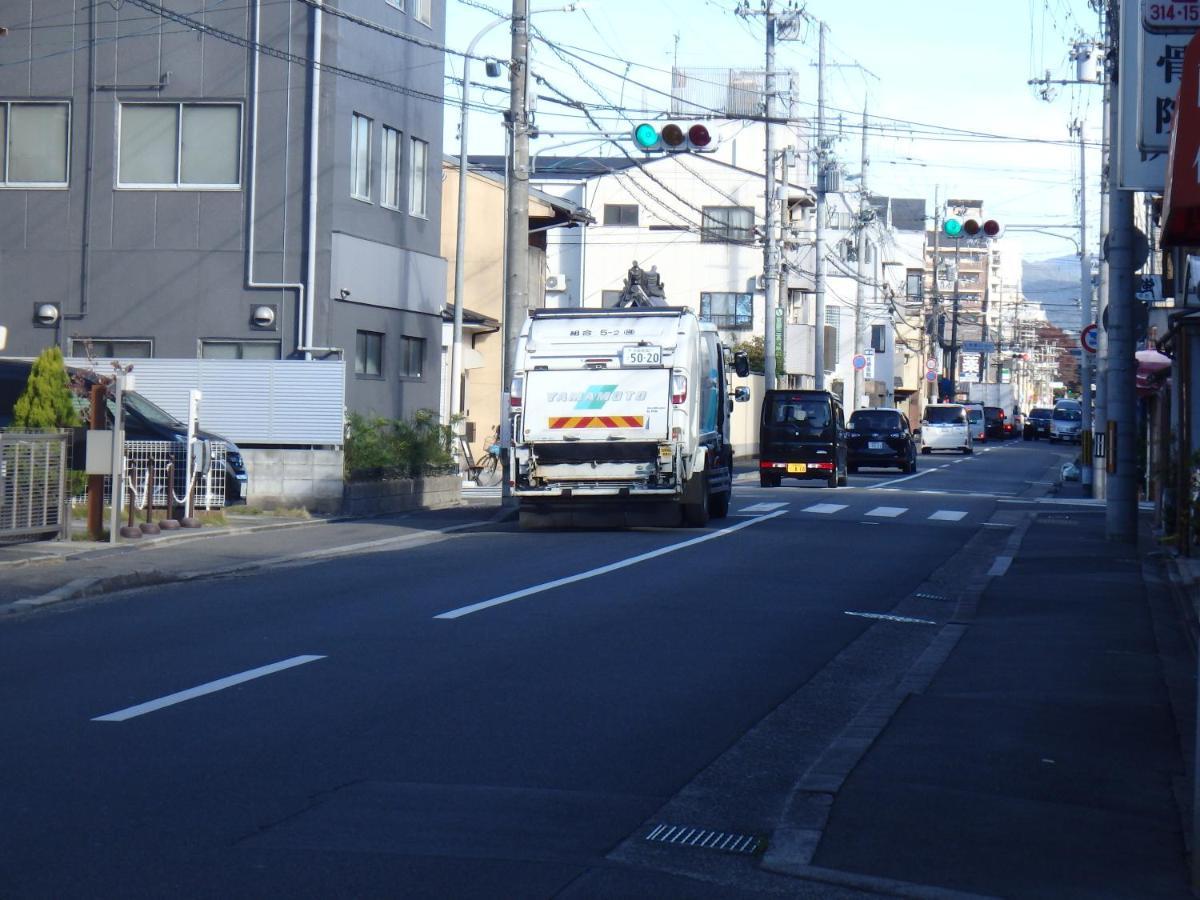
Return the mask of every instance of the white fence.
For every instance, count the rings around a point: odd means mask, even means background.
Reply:
[[[68,434],[57,432],[0,431],[0,539],[64,535],[66,523],[66,472],[68,464]]]

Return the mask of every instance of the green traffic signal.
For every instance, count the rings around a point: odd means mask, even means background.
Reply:
[[[657,147],[659,143],[659,135],[657,130],[652,124],[644,123],[637,126],[634,131],[633,135],[635,143],[640,149],[647,150],[653,149]]]
[[[963,232],[963,222],[956,218],[948,218],[943,225],[943,231],[948,237],[955,238],[959,238]]]

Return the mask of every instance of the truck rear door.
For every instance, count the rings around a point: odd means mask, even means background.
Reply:
[[[525,442],[598,441],[618,440],[639,441],[665,441],[668,437],[670,402],[670,369],[658,367],[585,370],[527,370],[524,393],[522,431]]]

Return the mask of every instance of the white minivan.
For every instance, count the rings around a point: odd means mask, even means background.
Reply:
[[[973,453],[973,442],[966,409],[962,404],[931,404],[925,407],[920,429],[921,449],[922,454],[928,454],[935,450],[950,450],[968,454]]]

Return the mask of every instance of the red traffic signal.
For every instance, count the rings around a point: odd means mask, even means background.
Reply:
[[[962,232],[971,237],[982,236],[988,238],[996,238],[1002,235],[1004,229],[1002,225],[994,219],[982,220],[974,218],[966,218],[962,223]]]

